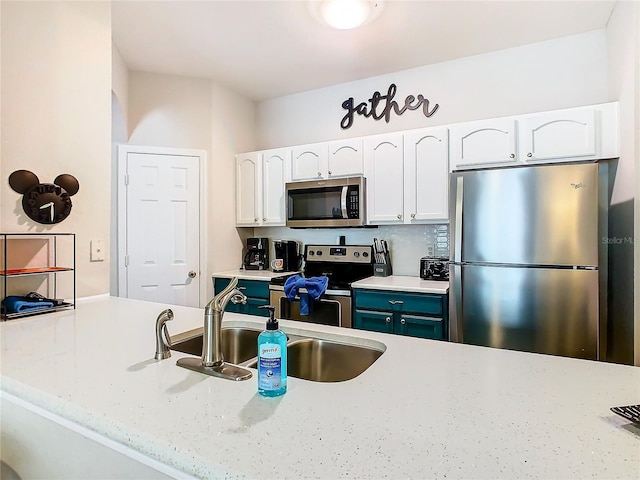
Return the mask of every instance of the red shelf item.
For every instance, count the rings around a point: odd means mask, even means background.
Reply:
[[[65,267],[33,267],[31,268],[12,269],[6,270],[0,270],[0,275],[12,276],[15,275],[23,275],[37,273],[47,273],[52,272],[69,271],[73,268]]]

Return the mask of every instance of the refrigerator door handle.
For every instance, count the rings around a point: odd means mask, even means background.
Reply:
[[[454,249],[452,261],[457,262],[461,262],[462,236],[463,194],[463,176],[461,175],[456,178],[456,194],[455,203],[454,234],[453,232],[454,239],[454,243],[453,245]]]
[[[462,303],[462,297],[463,293],[462,286],[462,266],[458,264],[450,264],[450,279],[449,312],[449,341],[454,342],[463,343],[463,335],[464,329],[462,324],[463,320]]]

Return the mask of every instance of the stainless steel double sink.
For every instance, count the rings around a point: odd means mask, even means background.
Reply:
[[[319,382],[340,382],[355,378],[366,370],[384,353],[383,349],[348,344],[316,338],[288,334],[287,356],[288,376]],[[251,368],[257,368],[257,340],[260,330],[243,327],[227,327],[222,329],[222,343],[223,355],[226,362]],[[177,337],[170,349],[197,356],[202,355],[203,340],[202,329],[197,329]]]

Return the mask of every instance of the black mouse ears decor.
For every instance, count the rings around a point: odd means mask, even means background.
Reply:
[[[56,177],[53,184],[49,183],[42,183],[34,173],[26,170],[16,170],[9,177],[9,184],[14,191],[23,195],[22,206],[27,216],[38,223],[47,224],[59,223],[69,215],[72,207],[71,197],[79,191],[79,182],[75,177],[69,174],[61,174]]]

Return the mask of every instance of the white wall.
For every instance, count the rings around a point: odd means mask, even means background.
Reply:
[[[207,283],[207,292],[211,292],[210,273],[237,267],[242,254],[243,238],[252,232],[239,232],[235,227],[235,154],[255,148],[255,115],[253,102],[211,81],[192,78],[136,72],[129,72],[129,118],[130,144],[199,149],[207,151],[207,176],[204,204],[206,211],[207,263],[204,267],[203,277]]]
[[[109,261],[93,262],[89,260],[90,240],[95,239],[109,240],[111,95],[111,11],[108,2],[2,2],[1,47],[1,167],[2,188],[0,192],[1,230],[5,232],[72,232],[77,234],[77,296],[107,293],[109,289]],[[71,173],[79,180],[80,190],[72,199],[73,209],[70,216],[63,222],[52,227],[40,225],[28,219],[21,209],[21,196],[8,187],[6,178],[17,169],[31,170],[44,182],[51,182],[61,173]]]
[[[604,30],[592,32],[408,70],[270,100],[258,104],[258,148],[263,149],[454,123],[464,121],[607,102],[606,37]],[[396,100],[402,101],[408,95],[422,94],[433,103],[439,103],[439,109],[432,117],[426,118],[420,110],[406,112],[400,117],[393,115],[389,123],[371,118],[357,117],[349,130],[341,130],[340,122],[345,113],[341,106],[343,101],[353,96],[357,103],[368,100],[375,90],[385,93],[392,82],[398,86]]]
[[[488,118],[607,102],[607,40],[605,30],[592,32],[408,70],[270,100],[258,104],[258,146],[262,149],[374,134]],[[255,228],[255,235],[284,239],[294,239],[309,243],[326,237],[330,240],[339,235],[347,235],[347,243],[354,243],[349,237],[361,242],[370,242],[372,237],[385,238],[391,243],[394,274],[418,276],[418,259],[425,254],[430,231],[428,227],[384,227],[372,230],[337,229],[328,234],[314,231],[297,231],[284,228]],[[422,95],[439,105],[438,111],[428,119],[420,110],[406,112],[401,116],[392,115],[389,123],[371,118],[356,117],[350,130],[342,130],[339,124],[345,112],[341,106],[345,99],[354,96],[356,103],[369,99],[374,91],[385,93],[392,82],[399,86],[395,100],[402,102],[407,95]]]

